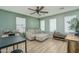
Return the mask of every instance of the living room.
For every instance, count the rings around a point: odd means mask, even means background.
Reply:
[[[73,6],[0,6],[0,37],[9,37],[5,34],[9,34],[13,35],[13,33],[17,33],[14,35],[20,35],[24,37],[26,39],[27,43],[26,42],[27,46],[27,49],[24,48],[26,48],[24,43],[20,44],[13,45],[7,48],[3,48],[3,46],[1,52],[2,52],[6,53],[5,52],[9,53],[13,50],[17,49],[18,48],[23,50],[23,52],[32,53],[61,53],[74,52],[78,52],[78,45],[75,44],[78,42],[74,42],[79,40],[77,40],[78,38],[78,33],[77,33],[74,31],[79,28],[78,26],[75,30],[75,28],[75,27],[70,28],[71,24],[71,23],[70,23],[72,19],[74,19],[78,20],[79,18],[79,7]],[[75,37],[74,37],[75,35],[74,34],[76,33],[77,38]],[[72,41],[71,39],[72,37],[69,36],[72,36],[73,36],[73,39]],[[74,22],[76,21],[72,21],[72,24]],[[73,34],[71,35],[68,34]],[[68,36],[66,35],[70,35]],[[71,47],[70,45],[71,43]],[[53,48],[52,46],[53,44]],[[59,39],[56,39],[57,38]],[[15,49],[12,49],[13,48]]]

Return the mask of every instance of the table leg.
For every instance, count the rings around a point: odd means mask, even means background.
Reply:
[[[25,40],[25,54],[27,51],[27,42]]]
[[[15,45],[13,45],[13,50],[15,50]]]
[[[69,41],[67,41],[67,54],[69,51]]]
[[[17,45],[17,50],[18,48],[18,43]]]
[[[1,54],[1,50],[0,48],[0,52]]]
[[[8,50],[7,52],[8,48],[6,48],[6,53],[8,53]]]

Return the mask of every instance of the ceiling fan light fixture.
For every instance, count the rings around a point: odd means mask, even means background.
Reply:
[[[40,15],[41,13],[45,13],[45,14],[49,12],[47,11],[43,11],[44,7],[45,6],[37,6],[36,9],[27,8],[30,10],[34,11],[34,12],[30,14],[33,15],[31,14],[36,14]]]
[[[64,8],[65,7],[61,7],[60,10],[63,10]]]

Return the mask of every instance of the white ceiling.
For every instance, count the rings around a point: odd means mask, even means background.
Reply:
[[[37,17],[38,18],[47,16],[52,15],[53,15],[65,12],[77,9],[79,9],[79,7],[77,6],[44,6],[46,7],[42,10],[48,11],[48,14],[43,14],[40,16],[36,14],[31,15],[30,13],[34,12],[30,10],[27,9],[30,8],[35,9],[37,7],[35,6],[0,6],[0,9],[2,9],[14,12],[20,13],[26,15],[32,16],[33,17]],[[65,7],[64,8],[64,9],[61,8]]]

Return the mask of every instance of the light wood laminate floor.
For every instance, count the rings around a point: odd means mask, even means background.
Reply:
[[[59,41],[60,40],[56,40],[52,39],[54,40],[50,39],[48,39],[42,42],[35,41],[31,41],[27,40],[27,52],[30,53],[66,53],[67,51],[67,42]]]
[[[27,53],[66,53],[67,51],[67,42],[65,42],[53,39],[54,40],[50,39],[48,39],[42,42],[35,41],[31,41],[27,40]],[[25,51],[25,43],[20,43],[22,44],[18,44],[18,48],[23,50],[24,53]],[[13,46],[9,47],[7,47],[7,53],[9,53],[13,50]],[[4,48],[3,50],[2,48],[2,53],[6,53],[6,48]],[[16,44],[15,47],[16,49]]]

